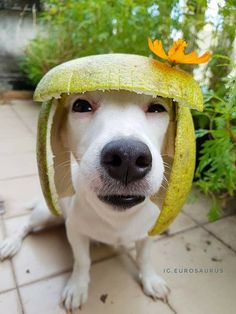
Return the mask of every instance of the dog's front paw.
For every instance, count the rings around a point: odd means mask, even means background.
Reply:
[[[68,282],[63,291],[61,299],[62,303],[66,309],[66,310],[71,311],[73,311],[79,308],[85,303],[86,303],[88,296],[88,285],[87,281],[82,280],[71,276],[71,277]]]
[[[7,238],[6,239],[0,242],[0,260],[5,260],[3,259],[9,258],[15,255],[19,250],[22,244],[22,239],[19,237],[13,237],[15,236]]]
[[[167,302],[167,298],[170,291],[170,290],[167,285],[167,284],[163,278],[157,275],[154,273],[143,276],[141,279],[142,284],[144,293],[148,296],[152,297],[154,299],[161,299],[165,302]]]

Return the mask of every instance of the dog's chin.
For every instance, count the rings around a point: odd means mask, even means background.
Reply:
[[[121,211],[127,210],[143,202],[144,202],[146,197],[142,195],[98,195],[98,198],[103,202],[111,206],[113,209]]]

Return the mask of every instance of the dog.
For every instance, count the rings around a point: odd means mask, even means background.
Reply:
[[[153,239],[147,235],[160,213],[158,206],[151,201],[150,197],[160,189],[164,181],[164,163],[161,152],[169,121],[169,108],[167,99],[160,97],[155,97],[122,90],[112,90],[108,91],[94,91],[77,94],[66,95],[66,104],[67,116],[65,120],[65,127],[61,132],[61,137],[66,143],[73,156],[72,171],[72,177],[75,193],[73,197],[66,197],[59,200],[64,217],[53,216],[49,211],[44,201],[36,202],[26,225],[22,226],[18,232],[0,243],[0,259],[11,258],[20,248],[23,240],[29,233],[44,227],[65,222],[67,236],[72,249],[74,258],[73,271],[62,293],[61,300],[67,310],[74,310],[81,307],[87,301],[91,261],[89,253],[89,244],[93,240],[116,246],[125,246],[135,242],[137,264],[139,269],[140,280],[145,294],[153,298],[166,300],[169,290],[163,278],[156,274],[151,262],[150,255]]]

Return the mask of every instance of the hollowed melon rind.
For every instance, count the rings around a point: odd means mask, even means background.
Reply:
[[[142,56],[126,54],[107,54],[105,55],[98,55],[85,57],[66,62],[50,70],[41,80],[36,89],[34,96],[34,100],[39,101],[44,101],[53,98],[58,98],[63,93],[82,93],[88,91],[114,89],[122,89],[155,96],[159,96],[171,98],[175,100],[181,105],[201,111],[203,108],[202,94],[198,84],[188,73],[152,59]]]
[[[61,211],[58,205],[58,196],[55,188],[54,177],[53,157],[50,146],[50,135],[51,131],[52,121],[56,108],[52,100],[42,104],[38,120],[37,141],[37,162],[40,181],[43,194],[46,202],[53,215],[60,215]]]
[[[195,165],[195,135],[193,122],[190,109],[178,106],[177,119],[177,128],[175,140],[175,154],[167,190],[161,212],[153,228],[148,234],[151,235],[159,234],[168,228],[178,214],[182,207],[191,188]]]

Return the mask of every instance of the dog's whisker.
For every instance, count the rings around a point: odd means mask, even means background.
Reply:
[[[58,164],[54,167],[56,171],[59,167],[65,167],[69,165],[70,165],[70,161],[65,161],[63,162]],[[54,166],[53,164],[52,166]]]
[[[163,163],[165,168],[170,169],[171,169],[170,165],[167,163],[165,162]]]
[[[76,160],[79,164],[80,163],[82,159],[81,158],[79,159],[80,158],[75,158],[75,162]]]
[[[159,197],[155,195],[156,196],[152,195],[155,197],[155,200],[163,201],[164,199],[164,197]],[[151,195],[151,197],[152,197],[152,196]]]
[[[164,191],[167,191],[168,187],[167,187],[162,184],[161,187]]]
[[[168,182],[162,182],[161,187],[167,189],[168,189]]]
[[[163,177],[163,182],[168,184],[169,183],[166,177]]]
[[[163,176],[163,179],[162,184],[164,184],[168,186],[169,182],[165,176]]]
[[[70,174],[70,173],[68,170],[63,176],[61,179],[62,183],[63,183]]]
[[[72,150],[67,150],[63,151],[57,152],[57,155],[60,155],[70,153],[76,153]]]
[[[100,179],[100,181],[98,184],[97,176],[92,176],[91,179],[91,186],[95,186],[96,193],[102,195],[106,195],[107,193],[112,194],[119,195],[117,194],[128,195],[133,195],[142,194],[143,196],[143,191],[145,191],[144,196],[148,196],[152,193],[151,192],[150,188],[148,188],[148,183],[144,181],[142,184],[138,183],[133,184],[129,186],[125,186],[121,183],[115,180],[111,180],[111,179],[107,180],[104,178]],[[139,192],[142,191],[141,193]]]
[[[167,162],[163,162],[164,167],[167,169],[171,169],[171,167]]]

